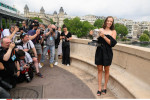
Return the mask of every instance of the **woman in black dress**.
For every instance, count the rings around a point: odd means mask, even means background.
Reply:
[[[105,89],[107,89],[107,85],[109,77],[109,69],[112,62],[113,55],[112,48],[113,47],[115,46],[117,42],[116,41],[116,32],[114,28],[114,21],[113,17],[109,16],[105,19],[103,26],[103,28],[100,28],[99,31],[98,44],[95,56],[95,64],[97,65],[98,71],[98,89],[97,94],[98,96],[102,94],[106,94],[107,90]],[[102,89],[101,85],[102,79],[103,66],[104,66],[105,74],[105,81],[103,89]],[[90,31],[91,36],[93,33],[93,31]]]
[[[64,64],[68,66],[70,65],[70,41],[72,38],[72,34],[69,32],[68,31],[66,26],[64,24],[63,27],[63,32],[61,34],[60,39],[62,39],[62,56],[63,54],[62,60],[62,64]]]

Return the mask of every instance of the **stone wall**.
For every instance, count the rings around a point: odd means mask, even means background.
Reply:
[[[146,48],[128,45],[118,43],[113,49],[114,56],[113,58],[113,62],[110,68],[110,77],[108,85],[108,88],[119,98],[150,98],[150,79],[149,75],[150,71],[150,49],[148,48]],[[71,42],[71,48],[70,46],[71,52],[70,54],[71,58],[71,65],[79,68],[83,70],[96,77],[97,77],[97,69],[95,64],[94,63],[96,47],[88,45],[88,41],[89,42],[92,40],[82,39],[72,39]]]

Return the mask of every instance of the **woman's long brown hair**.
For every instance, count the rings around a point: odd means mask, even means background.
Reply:
[[[108,18],[112,18],[113,20],[112,24],[110,28],[110,30],[114,30],[115,29],[114,24],[114,18],[112,16],[108,16],[105,20],[103,26],[104,30],[105,29],[107,24],[106,23],[108,19]]]

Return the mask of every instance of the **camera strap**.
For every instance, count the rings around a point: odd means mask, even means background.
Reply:
[[[12,58],[11,56],[12,61],[15,61],[16,57],[14,48],[12,52]]]
[[[28,41],[27,46],[28,47],[26,48],[31,49],[30,43]]]

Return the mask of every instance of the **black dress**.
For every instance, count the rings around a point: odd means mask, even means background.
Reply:
[[[113,54],[112,47],[114,47],[115,46],[117,42],[113,37],[109,35],[105,35],[106,37],[110,39],[111,42],[110,45],[101,37],[98,38],[98,45],[95,56],[95,64],[97,65],[110,66],[112,62]]]
[[[63,54],[62,60],[62,64],[67,64],[65,65],[69,64],[70,66],[70,41],[68,40],[67,42],[67,38],[73,37],[72,36],[72,35],[69,31],[67,35],[65,35],[64,31],[63,33],[62,31],[61,36],[65,36],[65,39],[62,40],[62,56]]]

